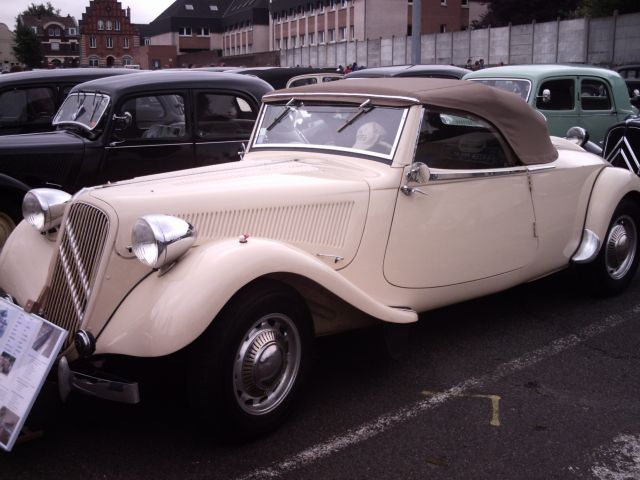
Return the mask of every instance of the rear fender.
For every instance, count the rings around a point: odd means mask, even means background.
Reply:
[[[414,311],[390,307],[379,302],[351,283],[320,259],[304,251],[287,244],[267,239],[251,238],[245,244],[235,240],[224,240],[193,248],[171,269],[163,275],[154,272],[137,285],[123,301],[97,340],[96,353],[110,353],[137,356],[160,356],[172,353],[188,345],[200,336],[224,306],[241,288],[257,278],[265,275],[284,272],[299,275],[317,283],[348,303],[367,314],[387,322],[408,323],[418,321]]]
[[[617,168],[604,168],[598,177],[594,185],[590,199],[585,224],[585,228],[590,230],[596,234],[601,241],[604,241],[608,227],[614,212],[617,206],[623,198],[630,194],[635,195],[640,204],[640,178],[628,170]]]

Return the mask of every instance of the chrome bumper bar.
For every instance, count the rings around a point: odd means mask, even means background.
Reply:
[[[84,394],[108,400],[122,403],[135,404],[140,402],[139,388],[137,382],[126,382],[109,379],[95,377],[74,371],[70,369],[67,359],[63,355],[58,362],[58,383],[60,395],[63,401],[67,398],[71,391],[77,391]]]

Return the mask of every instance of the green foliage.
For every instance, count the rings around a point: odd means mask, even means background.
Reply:
[[[60,9],[55,9],[49,1],[45,4],[37,4],[31,3],[27,9],[22,12],[22,14],[26,15],[41,16],[45,16],[60,15]]]
[[[524,2],[520,0],[494,0],[490,2],[488,12],[475,27],[485,27],[489,25],[496,27],[504,26],[510,23],[514,25],[531,23],[532,21],[541,22],[552,21],[558,18],[562,19],[571,18],[575,16],[578,9],[585,0],[531,0]],[[633,2],[638,0],[628,0]]]
[[[40,41],[37,36],[32,30],[18,22],[16,26],[15,36],[15,40],[13,48],[13,53],[18,60],[30,68],[36,68],[41,67],[42,61],[44,58],[41,51]]]
[[[611,16],[616,9],[620,15],[621,14],[640,12],[640,2],[637,0],[583,0],[580,10],[580,14],[594,17]]]

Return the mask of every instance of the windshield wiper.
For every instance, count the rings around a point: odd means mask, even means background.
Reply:
[[[345,128],[353,123],[357,119],[362,115],[370,112],[373,108],[373,106],[370,106],[372,100],[368,99],[363,102],[363,103],[359,105],[358,110],[351,115],[345,122],[344,124],[337,129],[338,133],[345,129]]]
[[[266,129],[268,131],[272,130],[288,113],[297,109],[302,103],[298,101],[296,102],[292,97],[283,108],[283,110],[270,124]]]

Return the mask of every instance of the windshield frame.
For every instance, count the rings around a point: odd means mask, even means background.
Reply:
[[[386,105],[372,105],[366,108],[401,110],[396,132],[387,154],[364,149],[334,145],[310,144],[300,142],[290,143],[257,143],[262,136],[261,131],[267,130],[267,123],[273,122],[273,118],[267,115],[268,109],[281,109],[287,106],[286,102],[281,101],[276,103],[264,103],[261,108],[250,143],[250,150],[270,149],[299,150],[317,150],[341,154],[354,154],[375,157],[391,164],[398,149],[399,142],[407,122],[410,106],[393,107]],[[307,100],[307,105],[303,104],[305,100],[295,97],[289,100],[298,100],[293,109],[309,107],[320,107],[351,108],[356,113],[363,103],[361,99],[353,102],[347,101],[342,102],[312,101]],[[352,128],[356,125],[351,125],[347,128]]]
[[[100,92],[87,92],[80,91],[76,92],[72,92],[67,96],[58,110],[52,121],[52,126],[76,125],[87,131],[92,132],[97,129],[108,110],[111,104],[111,97],[107,94]],[[79,97],[82,96],[86,96],[81,105],[85,102],[88,101],[96,102],[96,99],[101,102],[106,98],[106,102],[103,109],[95,119],[95,123],[91,127],[89,124],[79,121],[74,120],[60,119],[66,104],[74,97]],[[94,99],[90,100],[89,97],[94,97]],[[76,103],[80,104],[80,100]],[[94,113],[98,113],[97,109]],[[92,114],[92,119],[95,118]]]

